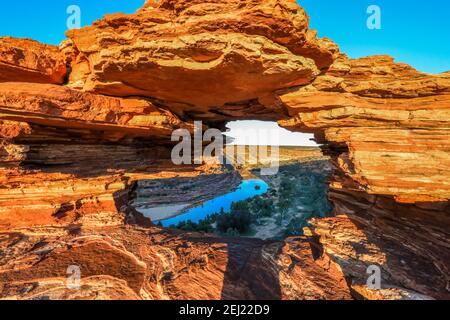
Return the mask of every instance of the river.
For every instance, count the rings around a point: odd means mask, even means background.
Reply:
[[[222,207],[226,213],[230,212],[231,207],[231,203],[245,200],[265,193],[268,191],[269,187],[265,181],[257,179],[253,179],[249,180],[244,180],[238,188],[234,191],[205,202],[202,204],[176,216],[165,220],[153,220],[154,224],[161,222],[163,226],[168,227],[172,225],[176,225],[181,222],[190,220],[193,222],[198,222],[211,214],[220,212]],[[143,214],[151,219],[155,217],[151,212],[147,212]],[[159,211],[164,210],[164,208],[158,208]],[[166,207],[169,211],[171,207]]]

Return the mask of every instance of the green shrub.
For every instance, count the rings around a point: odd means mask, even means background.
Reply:
[[[240,235],[249,231],[252,222],[252,218],[250,212],[242,211],[234,211],[229,214],[218,215],[216,220],[217,224],[217,228],[220,233],[225,234],[231,229],[237,230]]]

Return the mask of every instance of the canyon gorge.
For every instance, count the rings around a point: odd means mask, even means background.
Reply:
[[[67,39],[58,47],[26,39],[0,37],[0,299],[428,299],[450,299],[450,73],[426,74],[385,55],[351,59],[331,40],[318,38],[316,31],[309,28],[308,14],[293,0],[150,0],[134,14],[110,14],[90,26],[67,31]],[[313,133],[332,163],[328,197],[334,207],[333,216],[313,219],[302,235],[279,241],[224,237],[157,227],[132,207],[133,194],[140,181],[227,175],[219,164],[175,165],[171,162],[172,132],[180,128],[194,131],[194,120],[202,120],[205,128],[223,128],[228,121],[249,119],[275,121],[290,131]],[[66,287],[67,268],[71,265],[80,266],[82,285],[78,291]],[[380,266],[382,289],[367,289],[368,266]],[[231,188],[239,184],[234,177],[228,177]]]

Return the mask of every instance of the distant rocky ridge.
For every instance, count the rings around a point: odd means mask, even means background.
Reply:
[[[450,137],[450,73],[435,75],[422,73],[385,55],[350,60],[330,39],[320,39],[308,27],[308,15],[292,0],[162,0],[156,3],[150,1],[133,15],[112,14],[88,27],[67,32],[68,39],[58,48],[23,39],[0,37],[0,296],[19,298],[123,298],[127,299],[240,298],[329,299],[353,298],[450,298]],[[310,236],[277,242],[236,239],[221,239],[204,235],[174,233],[154,227],[130,207],[130,195],[136,180],[194,176],[219,170],[213,166],[175,166],[170,162],[171,132],[178,127],[192,130],[192,120],[202,120],[209,126],[222,128],[226,121],[241,119],[280,120],[280,124],[293,131],[313,132],[336,166],[330,181],[329,199],[334,203],[336,217],[314,221],[306,233]],[[67,264],[80,265],[85,285],[82,291],[70,291],[63,285]],[[364,288],[368,265],[381,266],[384,290],[373,292]]]
[[[146,180],[137,181],[134,191],[132,202],[133,207],[144,213],[147,209],[154,208],[172,207],[171,211],[163,215],[165,216],[172,217],[190,210],[210,200],[236,190],[242,182],[242,178],[238,171],[231,171],[226,170],[218,174],[201,175],[195,178],[182,178]]]

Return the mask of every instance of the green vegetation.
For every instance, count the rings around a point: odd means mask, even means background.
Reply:
[[[201,232],[212,233],[215,231],[214,229],[209,222],[206,219],[199,222],[200,223],[195,223],[190,220],[180,222],[178,225],[170,227],[175,228],[186,231],[190,231]]]
[[[250,232],[251,223],[254,222],[252,213],[247,202],[245,201],[240,201],[232,204],[230,213],[226,213],[222,207],[220,212],[207,216],[205,219],[195,223],[191,221],[181,222],[178,225],[170,227],[188,231],[204,232],[213,233],[215,231],[221,235],[230,236],[238,236]],[[213,226],[215,224],[215,229]]]
[[[296,164],[281,167],[278,174],[265,180],[270,184],[270,190],[264,195],[233,203],[229,213],[225,212],[223,208],[217,213],[210,215],[197,223],[190,221],[183,222],[170,227],[188,231],[214,233],[224,236],[246,236],[257,235],[259,230],[269,230],[269,237],[278,238],[301,235],[310,218],[326,216],[332,209],[326,197],[326,179],[328,174],[327,170],[319,170],[315,167],[300,166]]]
[[[221,234],[234,235],[238,234],[243,234],[249,232],[252,221],[252,217],[250,212],[246,212],[242,211],[234,212],[232,211],[230,214],[220,215],[217,218],[217,229]]]

